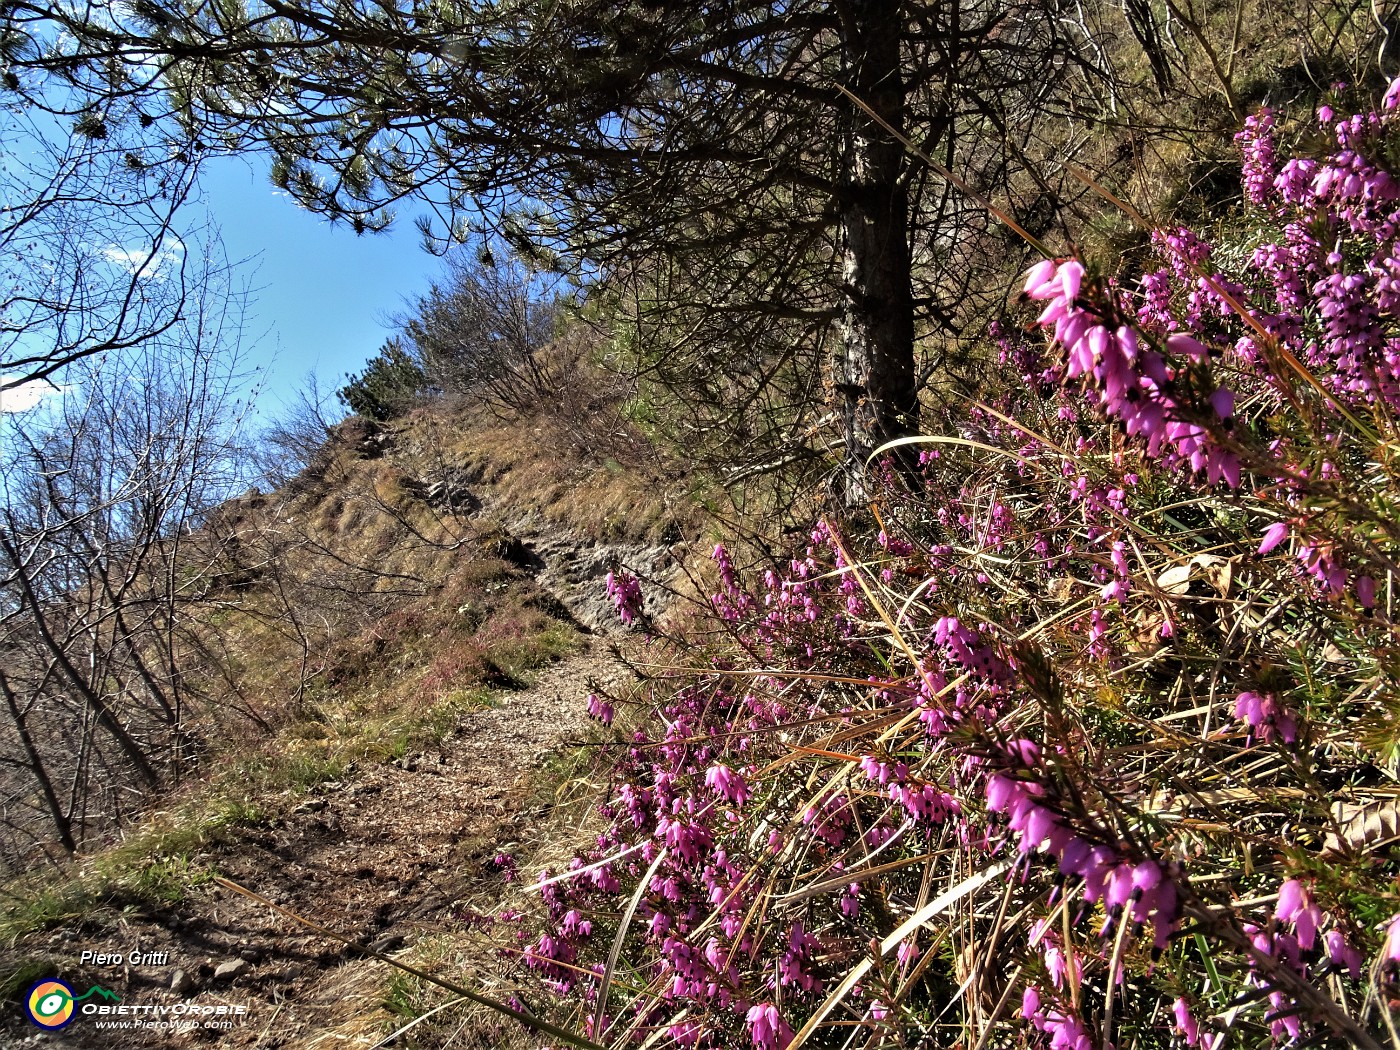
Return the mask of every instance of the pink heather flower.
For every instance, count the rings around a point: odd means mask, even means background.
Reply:
[[[1165,341],[1165,349],[1171,354],[1190,358],[1195,361],[1204,361],[1208,359],[1209,353],[1206,347],[1192,336],[1176,333],[1167,337]]]
[[[1022,1015],[1026,1020],[1031,1020],[1039,1014],[1041,1000],[1037,989],[1032,986],[1027,986],[1023,992]]]
[[[597,694],[591,693],[586,698],[586,709],[589,715],[598,719],[605,725],[611,725],[614,718],[614,709],[612,704],[599,698]]]
[[[1052,259],[1046,259],[1039,262],[1028,271],[1025,284],[1026,294],[1034,298],[1045,298],[1056,293],[1050,289],[1050,283],[1057,273],[1058,267],[1057,261]]]
[[[1108,877],[1103,899],[1105,908],[1110,910],[1121,907],[1128,903],[1133,891],[1133,868],[1126,864],[1120,864],[1113,868]]]
[[[1385,966],[1400,966],[1400,915],[1396,915],[1389,923],[1385,942],[1382,949],[1382,961]]]
[[[1225,387],[1220,387],[1211,395],[1210,402],[1219,417],[1224,421],[1233,418],[1235,398],[1233,391]]]
[[[1344,593],[1346,581],[1346,572],[1332,545],[1326,542],[1306,543],[1297,549],[1297,557],[1306,572],[1312,576],[1320,589],[1328,596],[1336,597]]]
[[[1078,1017],[1066,1015],[1058,1010],[1052,1009],[1032,1019],[1032,1023],[1049,1037],[1049,1046],[1054,1050],[1094,1050],[1099,1045],[1086,1031],[1082,1022]]]
[[[860,762],[860,767],[867,777],[883,786],[889,782],[891,771],[890,763],[883,762],[870,755],[865,755]]]
[[[1085,272],[1083,265],[1074,259],[1069,259],[1059,266],[1059,278],[1063,297],[1067,302],[1072,303],[1078,298]]]
[[[1287,203],[1299,206],[1309,203],[1312,199],[1312,184],[1318,168],[1318,162],[1312,158],[1293,158],[1286,162],[1274,182],[1275,189]]]
[[[1121,541],[1114,541],[1110,551],[1110,559],[1116,572],[1122,576],[1129,576],[1130,570],[1125,551],[1125,544]]]
[[[614,572],[608,572],[606,579],[606,592],[612,600],[623,623],[629,625],[641,616],[643,604],[640,580],[622,568]]]
[[[1257,552],[1261,555],[1269,553],[1287,538],[1289,531],[1289,524],[1281,521],[1273,523],[1263,534],[1262,541]]]
[[[1382,108],[1387,111],[1394,110],[1400,103],[1400,76],[1391,82],[1382,100]]]
[[[746,1017],[754,1047],[758,1050],[786,1050],[795,1034],[773,1004],[755,1004],[748,1011]]]
[[[1282,706],[1274,694],[1261,694],[1251,691],[1245,691],[1238,694],[1234,707],[1234,715],[1236,719],[1247,724],[1251,730],[1250,737],[1257,735],[1263,742],[1272,742],[1275,738],[1290,744],[1297,742],[1297,724],[1294,716]]]
[[[1275,910],[1275,916],[1281,923],[1292,923],[1295,918],[1305,905],[1306,892],[1302,884],[1296,880],[1290,879],[1281,885]]]
[[[1330,963],[1337,968],[1345,968],[1353,979],[1359,979],[1363,960],[1360,952],[1348,942],[1342,930],[1334,927],[1324,936],[1324,942]]]
[[[901,966],[907,966],[918,956],[918,949],[917,938],[911,937],[901,943],[897,950],[897,959]]]
[[[706,785],[717,794],[733,802],[739,806],[743,806],[749,797],[749,790],[746,782],[741,775],[726,765],[718,763],[708,769],[705,779]]]
[[[1266,1013],[1264,1019],[1270,1023],[1270,1033],[1276,1043],[1298,1039],[1302,1031],[1302,1021],[1293,1009],[1295,1005],[1292,1000],[1277,992],[1269,994],[1270,1011]]]
[[[1266,106],[1255,115],[1247,118],[1244,129],[1235,136],[1235,141],[1240,144],[1243,157],[1243,184],[1247,199],[1256,206],[1264,206],[1269,203],[1277,170],[1274,135],[1274,116]]]
[[[1162,882],[1162,872],[1160,866],[1154,861],[1148,860],[1140,863],[1132,869],[1131,882],[1134,891],[1140,894],[1156,888]]]
[[[1073,971],[1077,974],[1078,970],[1077,965],[1067,958],[1064,952],[1056,945],[1051,945],[1044,951],[1044,962],[1048,973],[1055,988],[1059,989],[1063,986],[1065,975]]]
[[[1123,602],[1132,589],[1129,581],[1120,578],[1112,581],[1101,589],[1100,596],[1104,601],[1112,601]]]
[[[821,945],[817,938],[807,932],[802,922],[798,921],[790,930],[787,950],[778,962],[777,970],[780,984],[784,986],[793,985],[805,992],[810,992],[819,988],[820,982],[816,976],[808,972],[806,968],[814,953]]]
[[[1215,443],[1210,433],[1198,425],[1181,420],[1181,407],[1167,392],[1171,379],[1164,357],[1149,346],[1143,346],[1136,331],[1125,325],[1112,328],[1078,298],[1085,274],[1082,265],[1071,259],[1060,264],[1056,276],[1042,279],[1044,270],[1038,266],[1026,283],[1027,296],[1049,301],[1036,323],[1054,331],[1054,338],[1062,347],[1066,356],[1065,378],[1079,380],[1086,393],[1094,392],[1105,415],[1120,421],[1127,433],[1145,441],[1147,454],[1204,474],[1211,485],[1224,481],[1233,488],[1240,484],[1240,466],[1237,456]],[[1199,264],[1209,258],[1209,247],[1187,231],[1164,236],[1173,253],[1174,265],[1181,264],[1183,280],[1188,274],[1187,263]],[[1233,393],[1222,390],[1212,399],[1217,409],[1233,409]]]
[[[1356,591],[1358,600],[1364,609],[1368,610],[1373,609],[1376,603],[1376,583],[1373,577],[1364,574],[1356,580]]]
[[[1021,847],[1022,851],[1028,853],[1039,848],[1056,828],[1058,823],[1053,813],[1044,807],[1032,804],[1027,806],[1021,811],[1026,815],[1022,827],[1017,828],[1018,821],[1013,816],[1012,827],[1022,831]]]
[[[1281,886],[1274,916],[1280,924],[1293,927],[1299,948],[1305,951],[1311,950],[1316,942],[1317,931],[1323,919],[1321,909],[1312,898],[1310,891],[1297,880],[1290,879]]]
[[[1188,1046],[1197,1046],[1200,1041],[1200,1034],[1198,1024],[1190,1012],[1189,1005],[1184,998],[1178,998],[1173,1005],[1173,1012],[1176,1026]]]

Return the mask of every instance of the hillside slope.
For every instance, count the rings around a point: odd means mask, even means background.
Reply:
[[[589,761],[584,695],[598,686],[615,695],[634,679],[624,654],[641,641],[623,634],[605,594],[605,575],[620,565],[665,581],[673,576],[698,528],[678,476],[652,455],[645,468],[551,443],[549,418],[511,424],[435,402],[388,426],[347,420],[303,470],[275,492],[252,491],[213,512],[198,539],[209,581],[194,608],[204,659],[200,693],[225,699],[201,710],[197,732],[207,747],[202,767],[133,827],[109,830],[109,848],[92,851],[73,866],[12,881],[3,920],[4,1040],[46,1038],[23,1018],[19,1001],[34,981],[60,975],[79,994],[100,985],[131,1006],[246,1009],[228,1030],[196,1028],[174,1039],[234,1046],[375,1045],[411,1005],[387,968],[214,881],[224,877],[352,940],[460,975],[475,967],[458,949],[477,916],[494,908],[512,870],[494,857],[549,846],[571,833],[555,816],[572,773]],[[171,1045],[172,1033],[156,1028],[101,1029],[81,1015],[63,1034],[75,1046]],[[124,960],[99,966],[94,953]]]

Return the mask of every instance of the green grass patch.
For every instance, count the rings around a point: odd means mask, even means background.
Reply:
[[[85,918],[99,907],[124,904],[171,905],[184,900],[190,890],[211,882],[216,870],[196,859],[199,851],[220,840],[231,827],[261,820],[261,810],[249,803],[218,798],[161,815],[137,829],[123,843],[83,859],[70,871],[13,881],[0,903],[0,944],[12,946],[28,934]]]
[[[21,959],[0,967],[0,1000],[11,1001],[17,1000],[36,983],[49,977],[59,970],[59,962],[51,956],[36,956]]]
[[[580,640],[578,632],[569,625],[552,620],[543,629],[516,639],[499,642],[488,649],[488,654],[502,670],[513,677],[524,678],[532,671],[537,670],[577,650]]]
[[[294,794],[302,794],[323,783],[338,779],[347,772],[351,759],[349,755],[333,750],[335,741],[328,738],[311,742],[281,754],[267,753],[256,755],[237,763],[232,779],[242,779],[258,791],[273,793],[290,791]]]
[[[425,991],[426,983],[412,974],[393,968],[385,984],[382,1001],[384,1008],[394,1015],[407,1019],[415,1018],[425,1011]]]
[[[383,984],[380,1001],[382,1006],[397,1018],[408,1019],[418,1018],[442,1004],[452,994],[433,984],[407,972],[395,968],[390,970]],[[416,943],[410,951],[406,960],[416,967],[430,973],[445,967],[452,969],[458,964],[452,938],[441,934],[424,938]]]

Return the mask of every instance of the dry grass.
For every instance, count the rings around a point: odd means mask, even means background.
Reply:
[[[192,708],[188,728],[203,744],[203,772],[185,788],[194,810],[180,809],[174,825],[211,831],[246,807],[262,812],[362,763],[392,760],[438,739],[465,712],[491,702],[491,691],[520,686],[538,670],[577,648],[582,638],[573,626],[552,616],[530,576],[495,554],[489,522],[456,517],[428,505],[408,483],[444,461],[510,482],[496,499],[534,501],[562,524],[583,533],[621,516],[621,503],[642,490],[602,466],[592,468],[510,440],[510,429],[493,419],[465,420],[440,406],[419,412],[393,433],[388,454],[364,458],[364,428],[351,425],[323,451],[314,473],[281,492],[231,503],[213,514],[205,533],[192,538],[192,557],[213,568],[205,593],[186,607],[189,636],[204,655],[193,661],[187,681],[204,702]],[[173,831],[155,814],[130,836],[108,879],[47,877],[9,901],[9,935],[66,920],[132,882],[138,895],[156,882],[138,873],[190,851],[165,842]],[[639,520],[656,530],[660,512],[627,517],[627,534]]]

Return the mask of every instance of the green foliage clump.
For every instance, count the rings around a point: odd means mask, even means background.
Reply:
[[[397,339],[391,338],[381,348],[377,355],[368,362],[362,372],[348,375],[346,385],[337,391],[336,397],[347,409],[363,417],[382,422],[401,416],[427,391],[428,379],[423,369]]]

